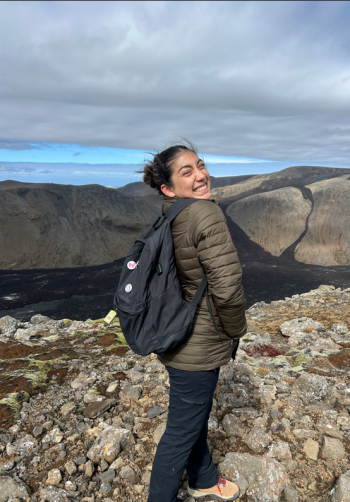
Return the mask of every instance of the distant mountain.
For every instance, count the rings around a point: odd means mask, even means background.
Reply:
[[[257,244],[272,255],[288,257],[304,263],[318,265],[350,265],[350,169],[345,169],[303,166],[296,166],[274,173],[257,176],[235,185],[223,187],[212,191],[213,197],[221,202],[221,206],[229,218],[243,230],[249,239]]]
[[[0,269],[10,269],[55,268],[97,265],[111,262],[126,255],[133,243],[155,219],[159,213],[161,201],[156,198],[138,198],[126,195],[114,189],[96,185],[75,186],[71,185],[21,183],[9,180],[0,183]]]
[[[116,189],[125,194],[130,195],[145,196],[149,195],[153,195],[158,196],[157,191],[153,189],[148,185],[141,181],[142,182],[136,182],[130,183],[124,186]],[[225,187],[229,185],[231,186],[251,178],[256,175],[243,175],[239,176],[217,177],[210,176],[211,184],[211,188]]]

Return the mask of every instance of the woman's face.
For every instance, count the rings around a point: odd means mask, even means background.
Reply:
[[[194,152],[185,150],[174,159],[172,167],[173,171],[171,180],[172,182],[172,186],[161,185],[161,188],[164,194],[170,197],[187,198],[206,199],[210,199],[210,176],[206,168],[204,163]]]

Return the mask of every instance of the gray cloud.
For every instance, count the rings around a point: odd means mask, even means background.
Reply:
[[[0,140],[0,150],[2,149],[17,150],[17,151],[22,150],[41,149],[37,147],[37,146],[19,141],[13,140]]]
[[[168,141],[184,135],[195,142],[200,150],[208,153],[280,159],[349,163],[350,155],[350,33],[348,25],[350,6],[347,2],[37,2],[2,2],[1,29],[3,43],[0,64],[7,69],[1,75],[2,138],[17,138],[24,142],[57,142],[145,149],[158,148]]]

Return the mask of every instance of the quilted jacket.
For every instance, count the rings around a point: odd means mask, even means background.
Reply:
[[[213,369],[225,364],[230,360],[233,347],[237,345],[238,341],[246,332],[245,303],[244,294],[241,282],[242,273],[237,253],[230,234],[225,217],[220,207],[210,200],[199,200],[182,211],[172,223],[172,232],[177,270],[185,299],[190,302],[203,277],[204,272],[207,274],[211,307],[221,335],[220,339],[209,314],[204,293],[197,307],[191,334],[188,339],[173,350],[158,356],[162,363],[173,368],[189,371],[205,371]],[[165,214],[177,198],[164,197],[164,212]]]

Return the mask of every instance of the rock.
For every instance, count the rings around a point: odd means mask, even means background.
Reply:
[[[243,497],[245,494],[249,486],[247,479],[242,475],[240,475],[235,481],[235,485],[236,483],[240,490],[240,497]]]
[[[147,411],[147,415],[150,419],[154,418],[159,415],[165,412],[165,409],[159,406],[156,406]]]
[[[6,475],[4,476],[0,476],[0,502],[7,502],[8,500],[12,500],[16,497],[20,499],[26,499],[29,495],[30,491],[28,487],[22,482],[13,479],[12,477]]]
[[[85,465],[85,476],[91,478],[94,472],[94,466],[93,461],[92,463],[90,459]]]
[[[319,420],[316,425],[317,429],[323,434],[340,439],[342,439],[343,435],[339,430],[337,426],[337,412],[332,410],[323,413],[323,416]]]
[[[286,486],[283,491],[283,502],[299,502],[299,498],[297,490],[294,487],[290,486]]]
[[[350,478],[345,476],[346,475],[340,475],[333,490],[332,491],[332,502],[350,502]]]
[[[85,456],[81,456],[77,458],[76,458],[74,462],[75,462],[75,464],[79,466],[80,465],[82,465],[86,463],[87,462],[87,458]]]
[[[101,484],[101,486],[99,492],[103,495],[105,495],[112,492],[113,491],[110,482],[106,481],[103,481]]]
[[[77,490],[77,485],[71,481],[69,480],[65,482],[65,490],[74,492],[75,491]]]
[[[311,438],[315,439],[318,436],[316,432],[312,430],[308,429],[295,429],[291,432],[299,439],[306,439]]]
[[[322,454],[323,458],[328,459],[337,460],[341,460],[346,456],[346,452],[343,444],[339,439],[327,437],[324,437],[324,440]]]
[[[151,472],[147,471],[145,471],[142,476],[141,481],[144,485],[149,486],[150,482]]]
[[[69,476],[71,476],[77,472],[77,468],[75,463],[71,460],[70,460],[65,464],[65,468]]]
[[[33,432],[32,433],[35,438],[41,435],[44,431],[44,429],[42,425],[38,425],[33,428]]]
[[[294,460],[286,460],[281,462],[285,469],[287,473],[291,473],[295,471],[297,469],[298,465],[298,463]]]
[[[0,472],[3,471],[8,471],[12,469],[15,465],[15,464],[14,460],[11,459],[0,463]]]
[[[330,384],[326,378],[320,375],[311,373],[304,373],[295,381],[292,392],[293,394],[297,394],[302,400],[305,404],[309,404],[313,402],[322,398],[327,395],[327,390]]]
[[[108,469],[109,467],[108,461],[107,463],[106,460],[102,459],[100,463],[101,470],[102,472]]]
[[[88,452],[87,455],[90,460],[95,463],[99,463],[103,459],[110,463],[118,456],[122,447],[129,443],[134,443],[134,439],[132,434],[129,430],[113,426],[109,426],[100,433],[93,445]]]
[[[337,417],[337,425],[338,425],[343,429],[341,430],[350,431],[350,416],[348,415],[346,416],[341,416]]]
[[[9,337],[15,333],[17,328],[20,324],[20,322],[14,318],[10,316],[6,315],[6,316],[0,318],[0,335],[4,335],[4,337]]]
[[[24,437],[19,439],[12,443],[7,444],[6,451],[8,455],[18,455],[22,457],[29,457],[38,451],[38,444],[36,440],[33,436],[29,435],[25,435]]]
[[[127,482],[133,484],[137,484],[140,482],[140,478],[133,469],[129,466],[123,466],[119,474],[119,476],[123,479],[127,480]]]
[[[317,442],[310,438],[308,438],[303,447],[303,451],[307,457],[311,459],[316,461],[318,458],[319,449],[319,445]]]
[[[120,392],[119,397],[127,401],[138,401],[140,398],[142,391],[141,387],[136,385],[134,386],[127,387]],[[144,378],[144,374],[141,374],[143,379]]]
[[[269,457],[275,458],[278,460],[287,460],[292,459],[292,456],[289,445],[288,443],[280,442],[278,443],[273,443],[270,447],[269,445],[269,450],[266,456]]]
[[[53,443],[57,444],[61,442],[63,438],[63,434],[59,427],[54,427],[50,432],[45,435],[42,441],[44,443]]]
[[[113,393],[118,389],[119,385],[118,383],[111,383],[106,390],[106,393]]]
[[[18,341],[24,341],[29,340],[34,337],[40,336],[46,328],[43,326],[37,325],[39,326],[33,326],[26,329],[18,328],[14,336],[14,339]]]
[[[268,445],[269,445],[272,440],[268,435],[261,430],[259,429],[252,429],[244,439],[244,443],[251,449],[256,452],[263,452]]]
[[[33,318],[30,319],[30,323],[34,325],[41,324],[45,324],[51,321],[51,320],[49,317],[41,315],[42,314],[37,314],[31,317]]]
[[[0,433],[0,444],[4,444],[7,445],[8,443],[12,443],[13,439],[14,439],[13,435],[9,434]]]
[[[100,474],[98,477],[98,478],[101,482],[105,481],[109,481],[110,482],[114,479],[115,475],[115,470],[113,469],[108,469]]]
[[[340,335],[347,335],[349,331],[349,330],[346,324],[344,323],[336,323],[332,325],[331,330],[335,332]]]
[[[290,484],[289,478],[283,466],[277,460],[268,458],[252,456],[248,454],[234,453],[227,453],[224,462],[220,463],[218,467],[220,475],[232,481],[244,476],[249,484],[247,494],[256,497],[252,500],[257,500],[267,502],[278,502],[280,496],[285,486]]]
[[[232,414],[226,414],[222,422],[222,425],[226,433],[232,436],[242,436],[243,431],[242,424],[241,420],[236,416]]]
[[[89,393],[85,394],[83,399],[85,404],[87,404],[104,401],[106,399],[104,396],[95,394],[93,393]]]
[[[108,410],[109,409],[115,404],[115,400],[113,399],[107,399],[103,401],[93,402],[86,407],[83,412],[84,416],[87,418],[96,418],[101,414]]]
[[[158,445],[158,444],[166,429],[166,424],[164,423],[162,424],[160,424],[155,430],[153,434],[153,440],[156,445]]]
[[[76,407],[75,403],[71,402],[67,402],[60,408],[60,412],[63,416],[67,416],[73,414],[76,409]]]
[[[245,407],[241,408],[236,408],[232,409],[232,414],[239,416],[243,416],[247,418],[248,419],[253,419],[258,417],[259,416],[259,412],[255,409],[250,407]]]
[[[69,494],[67,491],[56,487],[51,486],[49,487],[40,487],[40,502],[68,502],[69,500],[68,496]]]
[[[48,476],[46,481],[46,485],[50,485],[54,486],[58,485],[61,481],[62,480],[62,476],[60,470],[58,469],[53,469],[48,472]]]
[[[310,331],[315,330],[319,328],[324,328],[323,324],[312,319],[307,317],[303,317],[299,318],[293,319],[291,321],[287,321],[279,326],[280,330],[283,336],[289,337],[293,335],[298,332],[303,332],[305,331],[309,333]]]

